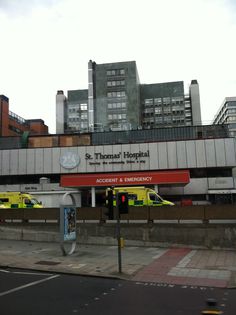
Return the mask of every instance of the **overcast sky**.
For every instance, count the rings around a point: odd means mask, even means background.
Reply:
[[[9,98],[11,111],[26,119],[42,118],[49,127],[50,133],[55,133],[55,97],[57,90],[64,90],[65,94],[70,90],[87,88],[88,81],[87,66],[89,58],[98,63],[104,63],[136,60],[141,83],[158,83],[176,81],[185,81],[186,93],[192,79],[198,79],[200,90],[202,119],[205,124],[211,122],[225,97],[236,96],[236,0],[94,0],[0,0],[0,94],[4,94]]]

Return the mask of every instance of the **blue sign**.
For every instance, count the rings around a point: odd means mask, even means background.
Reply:
[[[63,208],[64,226],[63,237],[64,241],[72,241],[76,240],[76,207],[70,206],[64,206]]]

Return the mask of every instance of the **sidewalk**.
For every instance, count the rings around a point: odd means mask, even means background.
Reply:
[[[82,245],[78,244],[74,253],[69,256],[63,256],[60,247],[58,243],[0,240],[0,270],[7,267],[21,268],[26,269],[77,274],[84,275],[110,277],[117,277],[134,281],[160,283],[199,286],[224,287],[236,287],[236,251],[222,250],[199,250],[187,248],[167,248],[145,247],[125,247],[121,250],[122,260],[122,274],[118,273],[118,251],[117,246],[89,245]]]

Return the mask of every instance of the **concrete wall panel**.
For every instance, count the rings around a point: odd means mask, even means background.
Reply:
[[[185,186],[184,189],[184,194],[206,194],[208,190],[208,183],[207,178],[191,178],[190,181],[190,183]]]
[[[95,168],[96,172],[104,172],[104,163],[102,163],[106,161],[102,159],[97,159],[97,163],[99,164],[95,165]],[[96,146],[94,151],[95,153],[99,153],[104,154],[104,146]]]
[[[236,164],[236,139],[232,138],[228,138],[230,139],[225,139],[225,146],[226,164],[228,166],[235,166]]]
[[[43,174],[43,162],[44,156],[43,152],[44,154],[44,149],[35,149],[35,170],[36,174]]]
[[[167,145],[167,154],[168,162],[168,166],[170,169],[174,169],[177,168],[177,147],[176,142],[168,142]]]
[[[94,147],[86,147],[86,156],[88,157],[86,165],[86,172],[90,173],[91,172],[95,172],[95,163],[97,162],[94,155]]]
[[[159,169],[167,169],[168,167],[167,150],[167,143],[165,142],[160,142],[162,143],[158,143],[158,155],[159,165]]]
[[[205,146],[205,142],[201,140],[199,140],[195,142],[196,148],[197,167],[202,168],[202,167],[206,167],[206,157]]]
[[[156,143],[149,143],[149,148],[150,156],[153,158],[150,158],[149,165],[150,165],[150,169],[153,170],[157,169],[159,168],[158,151],[158,147]]]
[[[78,166],[75,170],[75,172],[81,172],[82,170],[86,170],[86,163],[85,156],[86,150],[85,148],[87,147],[77,147],[77,153],[80,159],[79,165]]]
[[[5,150],[3,151],[2,160],[2,175],[6,175],[10,174],[10,150]]]
[[[184,141],[178,141],[177,143],[176,141],[177,147],[177,168],[186,168],[187,166],[187,159],[186,146],[186,142]]]
[[[129,160],[131,163],[132,161],[131,166],[131,170],[134,171],[138,171],[140,170],[140,166],[139,163],[140,159],[130,158],[131,159],[126,159]],[[130,148],[129,152],[132,153],[138,153],[139,151],[139,144],[134,144],[132,147],[132,151]]]
[[[209,189],[230,189],[234,188],[234,182],[232,177],[217,177],[215,178],[208,178]]]
[[[34,150],[27,150],[27,174],[34,174],[35,172],[36,165],[34,164],[36,163],[35,156],[36,151]]]
[[[18,165],[19,165],[18,173],[19,175],[24,174],[24,175],[27,174],[27,151],[29,150],[25,149],[20,149],[19,152],[19,161]],[[35,171],[34,169],[34,174],[38,174]]]
[[[143,170],[149,170],[150,168],[150,158],[142,157],[140,157],[140,163],[139,161],[140,168],[138,169]],[[139,144],[139,150],[142,152],[147,152],[149,149],[148,143],[143,143],[145,144]],[[150,152],[149,150],[149,154],[150,156]]]
[[[216,160],[215,145],[215,141],[212,139],[208,140],[205,141],[206,155],[206,162],[208,167],[215,167],[216,165]]]
[[[59,162],[60,160],[60,150],[61,152],[60,148],[53,148],[52,151],[52,172],[55,173],[60,173],[61,171],[61,167]]]
[[[122,155],[122,146],[120,145],[114,145],[113,148],[113,154],[119,154],[121,153]],[[113,171],[120,171],[121,169],[121,164],[112,164],[112,167]],[[115,161],[113,162],[119,162],[119,159],[112,159],[114,160],[109,160],[109,162]]]
[[[18,157],[19,151],[20,150],[10,150],[10,175],[13,175],[17,173],[18,171],[18,163],[19,155]]]
[[[197,166],[196,151],[195,141],[186,141],[186,148],[187,164],[187,168],[195,168]]]
[[[224,139],[215,139],[216,158],[216,164],[219,168],[219,166],[224,166],[226,165],[226,161],[225,146]]]
[[[43,154],[44,157],[43,162],[43,172],[46,173],[51,173],[52,171],[52,150],[49,148],[45,148]]]
[[[105,145],[107,146],[104,146],[104,154],[108,155],[112,155],[113,153],[113,146],[109,145]],[[112,163],[111,165],[107,159],[106,170],[108,172],[112,172],[113,166],[112,168]]]

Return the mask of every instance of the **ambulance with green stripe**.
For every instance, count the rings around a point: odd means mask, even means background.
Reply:
[[[31,194],[18,192],[0,192],[0,203],[1,207],[0,208],[43,208],[42,204],[34,197]]]
[[[129,206],[174,206],[174,203],[167,200],[165,200],[155,192],[155,190],[141,186],[136,186],[132,187],[115,187],[111,190],[113,190],[113,204],[115,207],[116,203],[116,194],[122,192],[127,192],[128,194],[128,198]],[[108,191],[112,189],[110,188],[109,187],[106,191],[106,195],[108,196]]]

